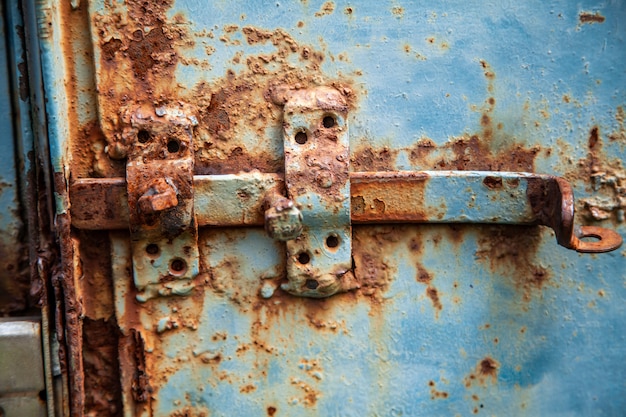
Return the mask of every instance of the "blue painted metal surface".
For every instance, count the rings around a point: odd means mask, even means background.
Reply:
[[[43,31],[43,53],[50,101],[56,172],[70,166],[74,178],[123,176],[104,150],[114,141],[116,114],[124,100],[183,100],[199,108],[199,123],[194,136],[196,174],[232,174],[242,171],[280,172],[283,167],[282,112],[265,99],[276,82],[309,87],[319,85],[345,86],[352,92],[349,116],[352,171],[459,169],[538,172],[566,177],[580,197],[578,223],[614,227],[624,236],[626,131],[624,125],[626,40],[624,4],[580,2],[451,2],[436,6],[402,2],[206,2],[179,1],[142,10],[134,2],[91,2],[74,10],[44,4],[39,14],[53,23],[54,31]],[[125,415],[390,415],[621,415],[626,407],[626,335],[626,253],[580,254],[556,246],[549,231],[530,226],[432,225],[352,226],[352,255],[361,289],[317,301],[293,297],[278,289],[285,275],[284,247],[257,228],[204,228],[198,233],[202,268],[190,297],[152,299],[141,305],[135,302],[128,234],[112,234],[112,273],[116,319],[125,340],[132,340],[135,351],[120,350],[121,384]],[[62,36],[61,20],[91,31],[93,61],[71,68],[59,62],[64,54],[89,50],[82,37]],[[85,134],[90,124],[99,124],[101,133]],[[58,81],[73,79],[69,88]]]

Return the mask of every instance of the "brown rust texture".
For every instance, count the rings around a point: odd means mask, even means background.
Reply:
[[[464,381],[465,386],[469,388],[475,385],[486,387],[488,382],[494,384],[497,382],[498,372],[500,365],[496,360],[488,356],[478,362],[475,369],[471,373],[467,375]]]
[[[157,103],[172,97],[187,102],[196,108],[199,124],[195,131],[196,174],[226,174],[257,170],[264,172],[282,172],[284,164],[280,152],[275,151],[281,136],[275,134],[282,124],[282,107],[271,101],[269,92],[273,85],[287,84],[296,88],[304,88],[319,85],[344,86],[344,82],[325,78],[319,70],[325,54],[309,45],[301,45],[285,30],[232,25],[224,26],[222,41],[229,45],[239,42],[231,39],[238,32],[249,45],[274,45],[274,51],[257,54],[236,53],[232,60],[235,67],[244,66],[236,73],[230,69],[223,78],[210,83],[203,81],[191,88],[177,84],[173,73],[178,65],[200,65],[184,58],[184,50],[193,46],[204,37],[214,37],[213,30],[194,33],[189,31],[184,16],[178,15],[168,20],[166,13],[172,5],[171,1],[148,2],[130,1],[127,8],[112,7],[104,14],[91,16],[98,31],[100,58],[99,86],[102,92],[99,98],[105,136],[111,141],[117,110],[133,101],[145,101]],[[91,161],[102,176],[123,176],[123,167],[101,160],[102,145],[93,149],[92,140],[85,132],[76,142],[78,147],[92,154]],[[251,134],[270,141],[254,144],[242,145],[240,137]],[[85,165],[78,175],[85,176],[90,168]],[[289,62],[297,58],[303,64],[297,67]],[[211,50],[207,47],[207,57],[210,61]],[[329,10],[328,4],[322,9]]]
[[[81,277],[77,282],[76,292],[82,304],[83,324],[82,322],[83,340],[82,348],[84,369],[85,398],[84,411],[86,415],[119,416],[122,412],[118,352],[118,329],[113,310],[113,289],[111,283],[110,249],[108,233],[76,230],[73,234],[74,245],[79,249],[74,254],[79,257],[75,267],[75,274]]]
[[[435,382],[431,380],[428,384],[430,388],[431,400],[440,399],[447,399],[449,396],[448,392],[444,391],[440,391],[436,389],[436,384]]]
[[[123,416],[117,345],[118,341],[118,328],[114,319],[110,320],[99,319],[93,320],[86,318],[83,322],[83,331],[84,335],[83,354],[85,377],[85,414],[103,416]]]
[[[579,20],[581,24],[585,24],[585,23],[589,24],[598,23],[604,23],[605,19],[605,17],[598,12],[592,13],[593,12],[583,11],[579,13]]]
[[[482,228],[479,235],[476,256],[478,262],[486,264],[490,271],[506,277],[509,283],[520,293],[523,300],[529,302],[535,293],[540,292],[544,285],[548,283],[552,275],[551,271],[536,261],[535,257],[542,239],[542,230],[534,226],[491,226]]]
[[[30,280],[28,262],[28,252],[27,247],[23,244],[18,244],[16,248],[16,243],[11,236],[6,236],[9,238],[5,241],[0,240],[0,270],[3,271],[0,281],[0,316],[19,313],[24,311],[32,304],[29,297],[30,285]]]
[[[381,177],[376,181],[354,178],[351,182],[351,218],[354,223],[366,220],[370,222],[377,220],[384,222],[405,221],[409,219],[416,222],[427,220],[430,213],[426,212],[424,196],[424,191],[428,180],[428,176],[421,174],[409,177]],[[410,211],[405,209],[410,206]]]
[[[426,269],[421,262],[421,260],[424,254],[424,241],[413,237],[408,244],[408,248],[410,252],[411,259],[415,262],[416,274],[415,278],[418,283],[426,285],[425,294],[427,298],[431,301],[433,309],[435,310],[435,316],[437,319],[443,308],[439,291],[434,284],[434,273]]]

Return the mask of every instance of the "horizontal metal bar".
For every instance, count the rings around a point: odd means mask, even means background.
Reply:
[[[539,224],[549,226],[555,230],[559,244],[572,249],[595,252],[607,251],[607,245],[614,249],[621,244],[621,238],[617,233],[601,228],[583,228],[575,230],[573,223],[573,192],[565,180],[554,176],[515,172],[443,171],[400,172],[356,172],[350,174],[351,192],[351,223],[479,223],[502,224]],[[216,175],[194,176],[194,208],[198,225],[228,227],[264,225],[264,198],[270,192],[284,193],[284,180],[281,174],[244,173],[235,175]],[[125,182],[124,178],[97,179],[77,179],[70,188],[72,223],[74,227],[91,230],[128,228],[129,218]],[[578,237],[596,237],[600,242],[582,242]]]

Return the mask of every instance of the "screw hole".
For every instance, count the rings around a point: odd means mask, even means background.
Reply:
[[[305,252],[300,252],[302,253],[298,254],[297,259],[300,264],[308,264],[310,261],[310,256],[309,254]]]
[[[172,260],[170,264],[170,273],[173,275],[183,275],[186,270],[186,264],[184,260],[178,258],[173,260]]]
[[[169,153],[177,153],[180,149],[180,142],[174,139],[170,139],[167,144],[167,148]]]
[[[586,242],[598,242],[602,240],[601,236],[597,235],[587,235],[580,237],[579,240]]]
[[[316,289],[319,285],[318,281],[313,279],[307,279],[305,283],[305,286],[309,289]]]
[[[335,235],[329,235],[326,240],[326,243],[327,247],[332,248],[336,248],[339,244],[339,238]]]
[[[151,136],[149,132],[145,130],[140,130],[137,134],[137,138],[140,143],[146,143],[150,140]]]
[[[307,142],[308,138],[307,134],[304,132],[297,132],[295,136],[295,141],[299,144],[304,144]]]
[[[323,118],[323,126],[326,128],[331,128],[335,126],[335,119],[331,116],[327,116]]]
[[[155,255],[159,253],[159,248],[157,244],[151,243],[146,246],[146,252],[151,255]]]

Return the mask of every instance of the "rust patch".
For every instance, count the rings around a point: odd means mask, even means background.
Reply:
[[[478,248],[476,252],[476,256],[479,262],[488,264],[490,270],[507,278],[521,294],[524,301],[529,302],[532,298],[533,293],[542,289],[550,279],[552,273],[542,265],[536,263],[534,258],[541,241],[541,229],[534,226],[495,226],[481,229],[481,234],[478,239]]]
[[[117,347],[118,343],[118,331],[117,324],[114,319],[106,320],[102,319],[94,320],[86,318],[83,322],[83,349],[85,396],[85,415],[120,416],[123,412]]]
[[[599,140],[598,131],[598,127],[594,126],[590,131],[588,142],[588,146],[590,151],[593,151],[596,146],[597,145]]]
[[[619,126],[617,131],[609,134],[609,139],[612,141],[617,141],[626,143],[626,128],[625,123],[626,115],[623,106],[617,106],[615,118]]]
[[[273,406],[269,406],[268,408],[267,406],[267,414],[269,417],[273,417],[276,413],[277,412],[277,408]]]
[[[152,391],[152,387],[150,386],[149,379],[146,369],[145,344],[141,333],[131,328],[131,335],[128,341],[132,348],[134,363],[134,374],[132,382],[132,395],[134,400],[139,403],[149,402]]]
[[[426,293],[428,297],[431,301],[433,305],[433,307],[436,311],[436,315],[438,316],[438,314],[442,309],[442,305],[440,300],[438,291],[435,287],[431,286],[427,286]]]
[[[431,274],[424,268],[420,265],[417,266],[417,271],[416,280],[420,283],[422,283],[427,284],[431,282],[433,278]]]
[[[391,11],[393,15],[399,18],[402,18],[404,15],[404,10],[402,7],[398,6],[393,6],[395,7],[392,7]]]
[[[351,159],[351,169],[357,172],[361,171],[365,172],[370,171],[391,171],[395,170],[395,162],[398,152],[399,151],[387,148],[384,148],[378,151],[372,149],[369,145],[365,144],[359,149],[355,151]]]
[[[382,304],[382,295],[395,275],[395,268],[388,264],[383,253],[389,251],[393,251],[403,233],[400,228],[395,226],[383,226],[374,228],[368,227],[353,227],[353,247],[354,273],[361,286],[359,293],[371,297],[371,301],[376,305]]]
[[[13,240],[9,235],[6,240],[0,240],[0,267],[2,271],[0,278],[0,316],[19,312],[28,308],[30,304],[29,296],[30,286],[30,280],[28,262],[28,252],[26,246]]]
[[[302,392],[302,398],[300,398],[300,401],[304,406],[311,407],[315,406],[317,401],[322,395],[316,391],[308,384],[296,378],[291,378],[291,384],[297,386]]]
[[[490,357],[484,357],[477,365],[474,371],[469,374],[464,380],[465,388],[469,388],[476,384],[485,387],[488,382],[495,383],[497,380],[497,376],[500,365],[497,361]]]
[[[440,399],[446,399],[450,396],[449,395],[448,393],[444,391],[440,391],[436,389],[436,386],[435,382],[431,380],[428,384],[430,388],[431,400]]]
[[[483,180],[483,184],[488,188],[493,190],[494,189],[498,189],[502,188],[503,184],[502,178],[488,176]]]
[[[239,392],[242,393],[247,394],[256,390],[256,386],[255,386],[251,384],[247,384],[247,385],[240,387],[240,388]]]
[[[76,267],[76,274],[82,278],[77,283],[77,289],[83,305],[83,316],[93,319],[103,319],[108,320],[114,317],[113,304],[113,290],[110,278],[112,274],[109,255],[110,247],[108,233],[104,231],[90,231],[76,230],[74,236],[78,250],[79,263]],[[118,346],[116,341],[113,346]]]
[[[331,1],[326,1],[322,6],[320,10],[321,11],[316,12],[315,15],[316,17],[320,17],[332,14],[334,12],[335,6],[333,2]]]
[[[605,19],[604,15],[603,17],[598,11],[594,13],[583,11],[579,13],[579,20],[581,24],[583,24],[604,23]]]
[[[409,157],[412,164],[428,169],[441,170],[474,170],[534,172],[534,160],[541,150],[537,147],[528,148],[520,144],[513,143],[495,152],[490,147],[490,137],[492,129],[488,128],[483,133],[483,141],[476,135],[460,137],[439,147],[435,146],[432,141],[423,139],[409,150]]]

